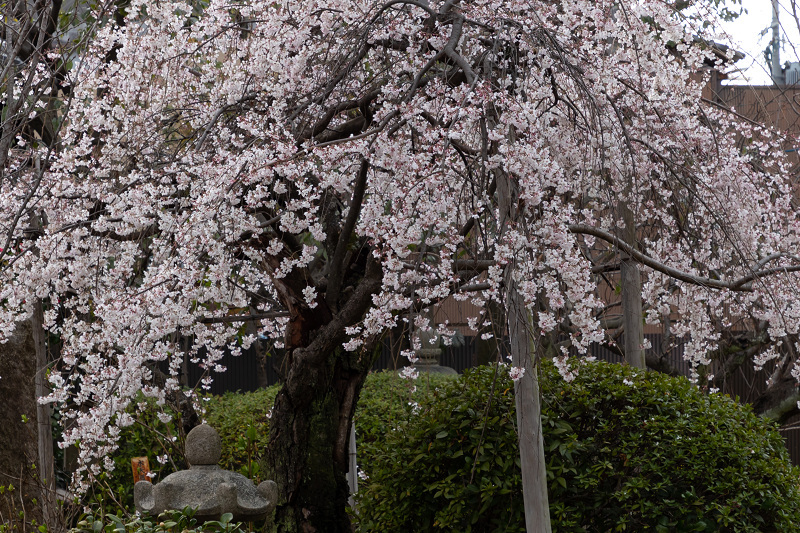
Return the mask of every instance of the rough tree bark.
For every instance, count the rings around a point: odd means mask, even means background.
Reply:
[[[283,498],[277,505],[271,531],[283,533],[343,533],[353,531],[346,510],[349,494],[346,476],[349,466],[349,438],[353,414],[363,382],[372,365],[374,356],[372,346],[364,346],[357,352],[346,352],[341,345],[346,339],[345,328],[361,319],[380,288],[380,267],[371,259],[367,259],[363,277],[342,293],[350,296],[330,299],[331,305],[319,297],[317,307],[309,308],[302,298],[302,290],[309,282],[310,276],[290,276],[279,281],[282,301],[291,315],[286,337],[286,353],[287,369],[284,385],[276,397],[273,409],[269,444],[264,465],[266,476],[276,482]],[[346,224],[341,237],[349,240],[349,232]]]
[[[349,489],[346,474],[348,470],[350,426],[358,395],[373,358],[335,348],[326,350],[317,345],[296,349],[286,382],[277,397],[273,408],[270,441],[266,462],[268,476],[278,484],[281,494],[287,495],[285,500],[279,501],[272,530],[276,532],[348,532],[352,530],[346,511]],[[316,366],[307,363],[320,358],[325,361],[325,365]]]
[[[43,517],[40,508],[32,502],[40,497],[39,485],[33,478],[31,467],[37,461],[37,429],[36,425],[37,409],[34,392],[34,381],[37,369],[34,341],[30,321],[19,323],[14,334],[8,342],[0,346],[0,395],[5,401],[0,413],[0,486],[15,486],[14,492],[6,491],[0,499],[0,523],[9,524],[17,523],[18,513],[23,510],[27,522],[34,520],[41,523]]]
[[[335,351],[326,358],[327,365],[323,368],[291,369],[289,379],[276,398],[273,410],[269,450],[266,461],[268,474],[278,485],[286,499],[278,502],[272,532],[350,532],[351,527],[345,511],[350,490],[345,477],[347,470],[347,438],[349,434],[349,424],[356,397],[363,381],[363,373],[348,367],[341,351]],[[340,434],[342,425],[348,425],[344,440]]]

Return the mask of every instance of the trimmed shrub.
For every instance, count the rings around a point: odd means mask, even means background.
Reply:
[[[373,455],[359,445],[358,460],[364,467],[369,480],[359,488],[356,520],[361,531],[525,531],[522,507],[514,502],[519,498],[521,481],[516,450],[512,388],[505,372],[494,372],[495,367],[481,367],[481,371],[465,373],[462,379],[442,383],[420,398],[417,412],[395,422]],[[371,411],[369,402],[360,403],[360,409]],[[368,380],[366,389],[371,388],[372,382]],[[393,376],[382,377],[391,382]]]
[[[800,518],[799,470],[790,465],[781,437],[774,428],[725,396],[703,394],[686,380],[604,363],[581,364],[576,380],[566,384],[549,363],[542,367],[543,422],[553,531],[797,531]],[[361,531],[434,531],[493,532],[524,531],[512,381],[494,366],[468,371],[461,380],[441,385],[421,401],[418,413],[394,424],[381,449],[365,461],[369,481],[359,488],[357,517]]]
[[[370,464],[373,459],[381,454],[386,445],[387,438],[419,410],[420,402],[425,402],[425,398],[433,394],[439,387],[458,379],[458,376],[420,373],[420,377],[415,380],[400,378],[395,370],[369,374],[361,392],[354,418],[356,427],[357,459],[361,473],[371,470]]]
[[[685,380],[603,363],[582,364],[574,381],[565,383],[550,364],[543,365],[540,378],[551,513],[554,531],[798,531],[800,520],[799,470],[789,465],[782,439],[772,427],[725,396],[703,394]],[[505,372],[493,366],[471,370],[459,379],[428,374],[413,382],[401,378],[393,371],[368,376],[356,414],[359,466],[368,477],[360,481],[356,521],[361,531],[428,531],[501,532],[524,531],[513,387]],[[210,397],[206,402],[206,420],[219,430],[223,443],[222,467],[259,479],[258,464],[268,440],[270,411],[278,386],[258,392]],[[118,468],[97,487],[94,509],[117,515],[123,507],[132,512],[130,457],[179,445],[180,441],[165,444],[149,426],[164,434],[178,434],[173,424],[160,424],[154,414],[140,417],[142,423],[124,430],[121,451],[113,456]],[[175,468],[170,464],[161,466],[157,481]],[[180,469],[181,453],[173,452],[172,459]],[[160,468],[151,452],[151,467]],[[102,529],[115,528],[107,521]]]
[[[221,468],[238,472],[254,480],[257,485],[262,481],[260,474],[260,462],[269,440],[269,420],[271,408],[281,386],[275,385],[268,388],[246,393],[227,393],[221,396],[207,396],[205,421],[217,430],[221,437],[222,445]]]

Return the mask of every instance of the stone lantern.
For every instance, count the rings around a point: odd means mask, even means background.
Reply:
[[[251,480],[240,474],[222,469],[217,465],[221,456],[221,440],[217,431],[204,424],[193,428],[187,436],[185,446],[186,458],[190,465],[189,469],[173,473],[155,485],[147,481],[138,481],[134,487],[134,501],[137,510],[155,516],[167,510],[182,510],[187,507],[195,509],[195,517],[200,521],[219,520],[224,513],[232,513],[234,521],[252,521],[266,518],[274,509],[277,497],[277,486],[274,481],[264,481],[256,487]]]
[[[420,342],[420,348],[414,350],[415,355],[418,359],[414,366],[420,372],[456,375],[457,371],[452,368],[440,365],[440,359],[442,351],[440,347],[440,339],[434,328],[427,331],[421,330],[417,330],[417,336]]]

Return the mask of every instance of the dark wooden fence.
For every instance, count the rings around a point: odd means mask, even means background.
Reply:
[[[188,364],[188,386],[197,386],[207,374],[213,378],[208,392],[218,395],[231,391],[250,392],[259,389],[259,378],[259,355],[257,347],[254,343],[248,350],[243,350],[237,357],[229,353],[218,363],[227,369],[223,372],[206,371],[195,364]],[[277,381],[277,376],[275,376],[273,383]]]

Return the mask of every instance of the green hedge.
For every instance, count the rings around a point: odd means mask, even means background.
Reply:
[[[364,465],[368,479],[359,488],[356,520],[360,531],[475,531],[493,524],[496,531],[525,531],[521,505],[518,505],[520,478],[514,425],[513,392],[507,377],[484,368],[481,372],[466,374],[464,378],[440,384],[419,399],[419,407],[401,419],[393,417],[383,419],[383,426],[389,428],[379,446],[364,450],[359,441],[358,460]],[[362,401],[359,405],[360,416],[381,419],[385,410]],[[394,376],[380,376],[382,380],[393,381]],[[366,390],[374,384],[368,379]]]
[[[280,387],[277,385],[249,393],[227,393],[221,396],[209,396],[206,405],[206,414],[205,421],[219,432],[222,442],[222,456],[219,464],[222,468],[238,472],[254,480],[257,485],[262,481],[260,474],[260,461],[267,444],[269,436],[269,421],[270,411]]]
[[[686,380],[603,363],[583,364],[575,381],[566,384],[549,364],[542,370],[543,419],[553,531],[797,531],[800,518],[799,470],[790,466],[781,437],[774,428],[725,396],[702,394]],[[465,374],[462,380],[446,385],[426,397],[416,415],[394,425],[368,467],[369,482],[360,486],[358,513],[361,531],[428,531],[501,532],[524,531],[516,436],[513,385],[504,372],[485,366]]]
[[[548,363],[542,370],[543,417],[553,531],[797,531],[800,520],[799,470],[790,466],[782,440],[775,429],[726,397],[702,394],[686,380],[603,363],[582,364],[575,381],[566,384]],[[482,366],[457,379],[434,375],[409,382],[390,372],[369,375],[355,414],[359,463],[368,479],[361,479],[355,520],[362,532],[423,531],[502,532],[524,531],[516,435],[513,385],[503,370]],[[219,430],[223,443],[222,467],[259,479],[258,464],[268,439],[270,409],[278,389],[274,387],[253,393],[225,395],[208,399],[206,420]],[[118,470],[108,477],[116,500],[132,511],[130,458],[161,446],[157,434],[138,425],[126,430],[121,451],[115,455]],[[114,501],[100,490],[96,499],[113,507]],[[159,480],[172,470],[172,465],[160,467]],[[153,417],[152,426],[165,430]]]
[[[418,411],[420,403],[430,396],[435,394],[438,389],[446,384],[458,379],[457,376],[438,374],[422,374],[415,380],[400,378],[396,372],[388,371],[369,374],[361,393],[354,418],[356,426],[357,459],[361,472],[368,472],[372,470],[371,465],[372,461],[381,454],[386,444],[386,439]]]

